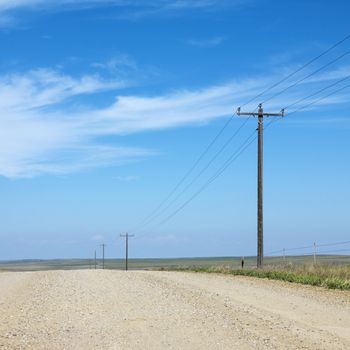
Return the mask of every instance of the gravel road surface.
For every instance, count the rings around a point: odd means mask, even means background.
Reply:
[[[90,270],[72,271],[24,272],[0,273],[0,349],[33,349],[37,350],[74,349],[152,349],[243,349],[350,349],[350,293],[246,277],[174,272]]]

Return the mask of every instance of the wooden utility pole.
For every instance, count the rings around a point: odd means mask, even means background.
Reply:
[[[121,237],[125,237],[126,241],[125,239],[126,244],[125,259],[125,269],[127,272],[128,268],[128,243],[129,237],[134,237],[134,235],[130,235],[127,233],[124,235],[120,235]]]
[[[102,249],[102,269],[106,268],[105,267],[105,246],[107,246],[103,243],[102,245],[101,243]]]
[[[316,265],[316,242],[314,242],[314,252],[313,256],[314,260],[314,265]]]
[[[258,117],[258,169],[257,192],[257,267],[262,269],[263,265],[263,129],[264,117],[284,117],[284,110],[281,111],[281,113],[264,113],[262,106],[260,103],[257,112],[241,112],[241,108],[238,108],[237,113],[238,116],[244,115],[249,116],[253,116]]]

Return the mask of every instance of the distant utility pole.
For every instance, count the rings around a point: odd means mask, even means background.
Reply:
[[[94,252],[94,264],[96,270],[97,268],[97,264],[96,253],[96,249]]]
[[[102,269],[106,268],[105,267],[105,248],[106,244],[102,243],[104,244],[101,244],[102,248]]]
[[[128,268],[128,243],[129,237],[134,237],[134,235],[130,235],[127,233],[124,235],[120,235],[121,237],[125,237],[126,241],[125,240],[126,244],[126,248],[125,261],[125,269],[127,272]]]
[[[314,242],[314,255],[313,253],[314,257],[313,255],[314,261],[315,266],[316,264],[316,242]]]
[[[257,267],[262,269],[263,265],[263,127],[264,117],[284,117],[284,110],[281,111],[281,113],[264,113],[262,106],[260,103],[257,112],[241,112],[240,106],[237,111],[238,116],[244,115],[249,116],[253,116],[258,117],[258,169],[257,192]]]

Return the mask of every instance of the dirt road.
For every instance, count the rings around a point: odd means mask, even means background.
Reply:
[[[296,285],[280,282],[239,277],[189,273],[170,272],[83,270],[77,271],[28,272],[22,273],[0,273],[0,349],[33,349],[38,350],[75,349],[236,349],[350,349],[350,293]]]

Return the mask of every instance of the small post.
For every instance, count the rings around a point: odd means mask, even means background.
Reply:
[[[120,235],[121,237],[125,237],[126,241],[125,252],[125,269],[127,272],[128,268],[128,243],[129,237],[134,237],[134,235],[130,235],[127,233],[124,235]]]

